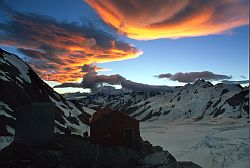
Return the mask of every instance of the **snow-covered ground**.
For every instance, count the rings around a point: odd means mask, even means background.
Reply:
[[[144,139],[149,140],[152,144],[161,146],[165,149],[169,151],[178,161],[192,161],[197,164],[205,168],[249,168],[249,125],[246,120],[224,119],[218,119],[214,120],[200,121],[194,122],[185,120],[168,123],[165,121],[140,122],[141,134]]]
[[[11,143],[14,139],[14,137],[12,136],[0,136],[0,151]]]
[[[91,115],[93,115],[96,111],[96,110],[89,108],[85,106],[82,106],[82,109],[87,113]]]

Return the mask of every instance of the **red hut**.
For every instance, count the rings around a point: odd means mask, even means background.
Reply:
[[[94,113],[91,119],[90,120],[90,138],[93,143],[104,145],[119,145],[129,147],[135,147],[139,144],[140,138],[139,125],[139,121],[122,112],[115,110],[107,108],[103,108]]]

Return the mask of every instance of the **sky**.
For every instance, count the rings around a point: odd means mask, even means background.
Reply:
[[[55,88],[59,93],[78,91],[83,91],[82,87],[93,89],[98,84],[103,82],[115,85],[129,86],[139,84],[176,86],[192,82],[200,78],[211,81],[215,83],[223,81],[236,81],[243,82],[249,79],[248,71],[249,53],[249,35],[248,0],[242,0],[178,1],[162,0],[157,1],[149,0],[142,1],[126,0],[117,1],[111,0],[86,0],[55,0],[51,1],[47,0],[10,0],[6,1],[0,0],[0,47],[19,56],[29,64],[43,80],[52,86],[73,82],[73,88]],[[77,84],[82,81],[81,85]]]

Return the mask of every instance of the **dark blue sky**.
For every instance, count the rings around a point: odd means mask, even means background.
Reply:
[[[210,71],[217,74],[232,75],[232,80],[244,80],[241,76],[245,76],[248,80],[248,44],[248,34],[249,36],[248,26],[242,26],[234,29],[229,33],[224,33],[217,35],[210,35],[199,37],[193,37],[173,39],[139,40],[132,39],[117,34],[115,30],[106,24],[91,7],[82,0],[76,0],[72,1],[68,0],[55,0],[51,1],[47,0],[9,0],[4,2],[15,11],[28,13],[32,13],[54,17],[58,22],[89,22],[104,31],[111,33],[117,39],[130,44],[143,51],[143,54],[137,58],[105,63],[98,63],[97,65],[103,68],[112,69],[109,71],[103,71],[98,73],[108,75],[115,74],[119,74],[132,81],[143,83],[161,85],[181,85],[184,83],[175,82],[165,79],[159,79],[153,76],[165,73],[189,72]],[[16,50],[14,45],[10,47],[1,45],[2,48],[16,53],[22,55]],[[1,12],[1,16],[4,16],[3,12]]]

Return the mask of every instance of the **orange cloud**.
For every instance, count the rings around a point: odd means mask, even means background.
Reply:
[[[92,7],[93,7],[104,21],[112,26],[122,33],[133,39],[146,40],[165,38],[177,38],[199,36],[204,36],[214,34],[221,34],[229,31],[236,27],[248,24],[248,0],[211,0],[207,1],[201,0],[174,0],[176,1],[168,0],[121,0],[117,1],[113,0],[84,0]]]
[[[12,10],[11,21],[0,24],[0,29],[3,33],[0,39],[0,44],[5,45],[14,46],[18,48],[20,52],[29,57],[27,61],[39,75],[43,80],[62,82],[72,82],[81,80],[83,75],[85,74],[82,70],[83,65],[87,64],[108,62],[125,60],[138,57],[142,52],[133,46],[129,44],[116,40],[110,35],[97,29],[92,26],[78,25],[71,23],[60,23],[50,18],[42,16],[25,14],[14,12]],[[96,68],[97,72],[104,69]]]

